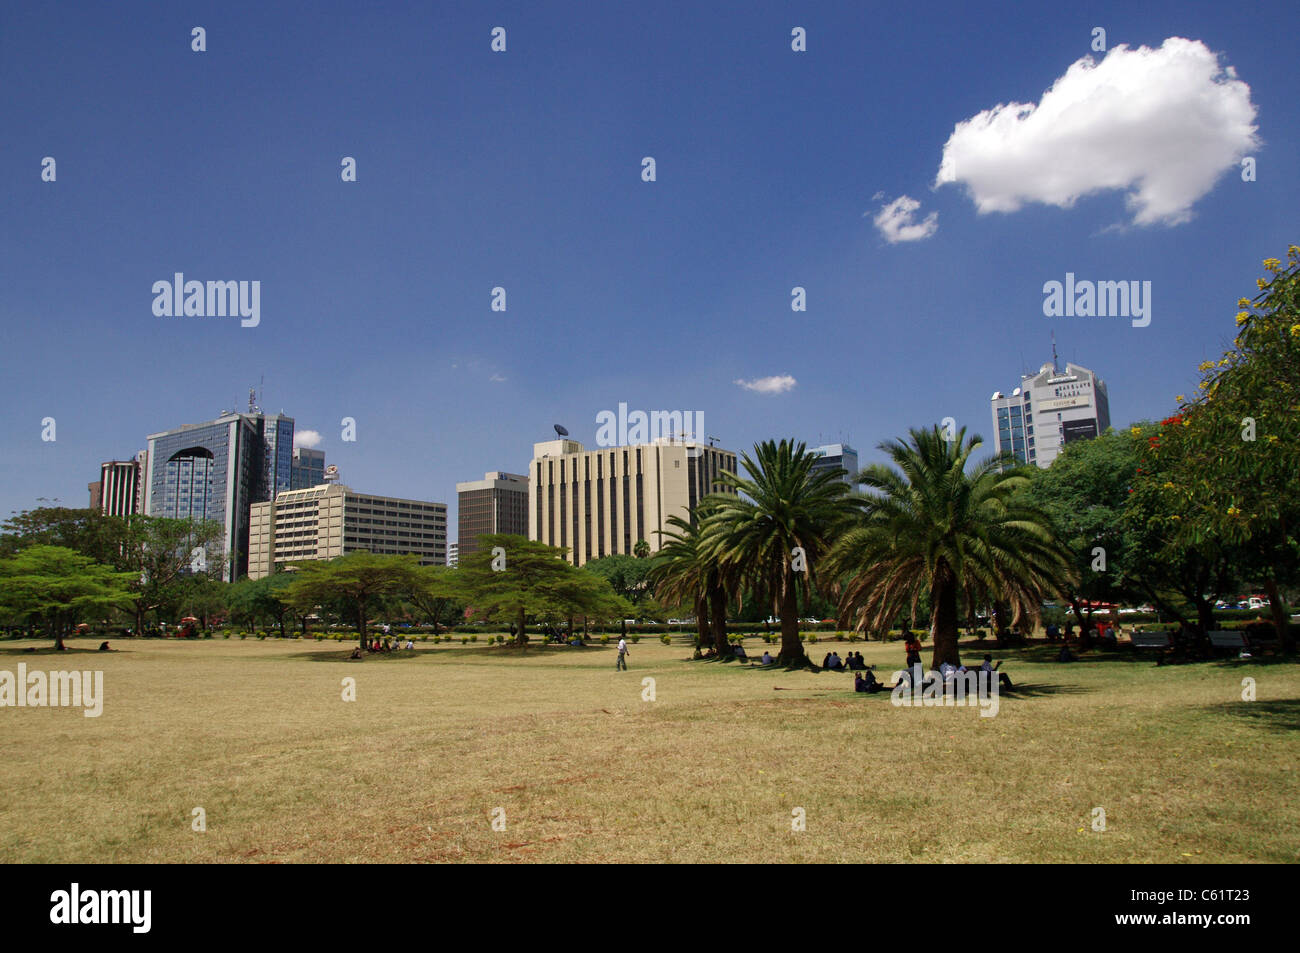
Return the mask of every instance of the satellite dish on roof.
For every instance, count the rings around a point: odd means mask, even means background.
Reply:
[[[561,437],[569,437],[569,431],[563,426],[555,423],[553,426],[557,435]]]

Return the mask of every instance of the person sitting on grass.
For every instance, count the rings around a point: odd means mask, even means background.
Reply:
[[[998,676],[1000,687],[1010,690],[1014,688],[1008,675],[999,671],[1001,663],[1000,659],[996,666],[992,661],[992,655],[986,653],[980,669],[991,677],[995,672]]]
[[[855,673],[854,682],[854,691],[859,693],[867,691],[866,685],[866,681],[861,673]]]
[[[765,666],[771,665],[773,661],[769,651],[765,650],[763,654],[761,664]]]
[[[109,652],[107,651],[114,651],[110,648],[108,640],[101,643],[97,651]]]
[[[363,658],[361,648],[358,646],[353,649],[350,659],[354,660],[358,660]]]
[[[739,642],[734,643],[733,652],[736,659],[743,661],[748,661],[748,657],[746,652],[742,643],[738,641]]]
[[[1057,657],[1057,662],[1073,662],[1075,659],[1069,648],[1068,643],[1064,643]]]

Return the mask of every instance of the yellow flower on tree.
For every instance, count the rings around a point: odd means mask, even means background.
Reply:
[[[1275,258],[1264,259],[1263,265],[1266,270],[1277,272],[1281,270],[1281,262]]]
[[[1249,319],[1250,316],[1247,312],[1243,311],[1236,314],[1236,322],[1237,326],[1243,326]]]

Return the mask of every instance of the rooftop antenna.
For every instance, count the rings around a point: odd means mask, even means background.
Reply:
[[[251,385],[249,389],[248,408],[248,412],[252,414],[256,413],[256,404],[255,389]]]
[[[713,447],[720,438],[714,436],[710,436],[707,438],[709,441],[709,446]]]
[[[1053,370],[1055,374],[1059,374],[1057,351],[1054,330],[1051,333],[1053,365]]]
[[[569,437],[569,431],[563,426],[558,424],[554,424],[553,427],[558,437]]]

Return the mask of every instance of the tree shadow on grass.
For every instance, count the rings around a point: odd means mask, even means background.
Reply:
[[[1207,706],[1200,709],[1207,714],[1226,715],[1237,718],[1267,730],[1281,732],[1300,731],[1300,699],[1285,699],[1274,701],[1240,701]]]

